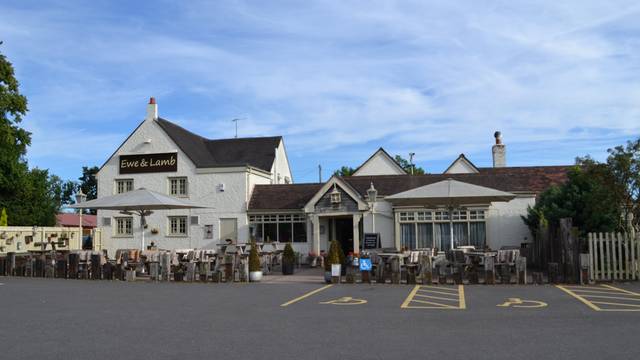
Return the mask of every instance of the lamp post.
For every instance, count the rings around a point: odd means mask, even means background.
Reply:
[[[367,193],[372,220],[372,233],[376,234],[375,233],[375,213],[374,208],[377,196],[378,191],[376,190],[374,186],[372,181],[370,185],[370,187],[367,191]],[[363,240],[362,249],[364,252],[364,242]]]
[[[83,245],[83,243],[82,245],[83,237],[83,223],[82,221],[83,209],[78,209],[79,211],[79,245],[81,250]],[[86,194],[83,193],[81,188],[75,196],[76,204],[79,204],[85,202],[87,198]]]

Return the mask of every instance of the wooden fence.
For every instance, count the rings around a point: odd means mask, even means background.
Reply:
[[[638,257],[640,256],[640,237],[622,233],[588,233],[589,262],[589,267],[590,279],[594,281],[633,280],[637,280],[640,278]]]

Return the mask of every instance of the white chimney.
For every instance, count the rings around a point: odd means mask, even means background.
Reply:
[[[497,130],[494,134],[495,140],[495,144],[492,148],[493,162],[493,168],[503,167],[507,166],[506,165],[506,149],[504,144],[502,144],[501,132]]]
[[[158,117],[158,111],[156,101],[154,97],[150,97],[149,103],[147,107],[147,112],[145,120],[156,120]]]

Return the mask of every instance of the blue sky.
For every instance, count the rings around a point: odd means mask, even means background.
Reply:
[[[494,130],[502,130],[509,166],[571,164],[576,156],[590,154],[598,159],[605,159],[607,149],[640,135],[640,8],[636,1],[513,1],[194,1],[182,2],[82,1],[0,1],[0,51],[12,61],[31,110],[22,125],[34,133],[28,157],[30,165],[48,169],[64,178],[78,178],[82,165],[101,165],[143,117],[149,96],[157,97],[160,115],[210,139],[234,136],[233,118],[241,118],[239,136],[284,135],[296,183],[317,181],[317,164],[323,164],[325,178],[340,165],[357,166],[381,145],[392,154],[416,153],[415,162],[430,172],[441,172],[462,152],[478,166],[490,166]]]

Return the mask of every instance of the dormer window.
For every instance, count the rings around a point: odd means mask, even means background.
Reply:
[[[332,192],[330,194],[331,204],[335,206],[339,205],[341,202],[341,194],[338,190],[336,186],[336,184],[334,184]]]

